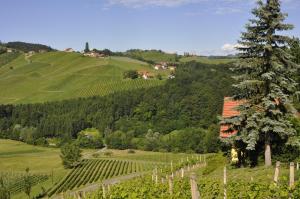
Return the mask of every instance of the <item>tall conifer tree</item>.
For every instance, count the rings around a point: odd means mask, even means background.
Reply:
[[[281,12],[280,0],[265,0],[267,1],[258,0],[258,6],[252,12],[255,18],[250,20],[246,27],[246,32],[242,33],[241,39],[239,42],[240,59],[235,69],[240,75],[236,77],[238,83],[234,85],[238,92],[233,98],[243,100],[243,104],[239,106],[240,115],[235,117],[224,119],[222,122],[231,126],[229,131],[234,130],[238,131],[237,135],[232,139],[236,142],[241,142],[245,144],[246,150],[250,151],[257,150],[259,143],[264,143],[265,166],[271,166],[271,146],[275,139],[285,141],[289,144],[300,144],[295,135],[295,131],[289,120],[293,115],[293,106],[292,97],[297,91],[297,83],[293,78],[297,72],[298,65],[294,63],[292,57],[289,53],[288,44],[291,40],[288,36],[280,35],[279,32],[293,29],[292,25],[283,23],[287,15]]]
[[[88,41],[87,43],[86,41],[84,52],[86,53],[90,52],[89,45]]]

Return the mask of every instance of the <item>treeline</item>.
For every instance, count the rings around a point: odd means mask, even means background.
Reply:
[[[49,52],[55,50],[48,46],[40,44],[36,44],[23,42],[15,41],[17,42],[13,42],[3,43],[2,45],[8,48],[11,48],[20,51],[27,52],[32,51],[39,52],[41,50]]]
[[[130,49],[132,50],[128,50],[122,54],[125,56],[130,57],[141,61],[146,62],[150,64],[153,64],[161,62],[165,62],[177,64],[175,63],[179,62],[180,55],[167,53],[162,51],[163,50],[146,50],[134,49]]]
[[[0,105],[0,135],[2,138],[21,139],[23,140],[28,139],[31,143],[44,142],[44,138],[51,138],[55,137],[65,140],[73,139],[77,138],[79,132],[87,128],[93,127],[98,129],[104,136],[110,146],[114,148],[141,148],[151,150],[184,151],[191,150],[195,151],[208,150],[206,149],[200,149],[207,132],[211,133],[213,139],[218,138],[218,128],[214,125],[218,123],[217,115],[221,113],[223,102],[223,97],[231,94],[232,74],[229,70],[230,65],[220,65],[216,66],[203,64],[192,62],[178,67],[175,79],[168,80],[166,84],[162,86],[148,89],[142,89],[134,91],[117,93],[103,97],[95,97],[69,100],[39,104],[9,105]],[[210,128],[211,131],[202,130]],[[153,146],[154,142],[157,146]]]

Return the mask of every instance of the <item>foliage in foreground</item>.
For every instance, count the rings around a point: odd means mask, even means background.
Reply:
[[[191,199],[190,183],[188,178],[181,179],[177,178],[174,181],[173,194],[170,196],[168,181],[156,184],[148,177],[143,178],[139,178],[123,183],[111,187],[109,193],[107,193],[108,198],[117,199],[138,198],[142,199],[151,198],[159,198],[163,199],[167,198],[178,199]],[[231,182],[226,185],[227,193],[227,197],[230,199],[235,198],[251,199],[286,198],[300,198],[300,182],[296,183],[294,188],[289,188],[286,182],[277,186],[274,184],[266,184],[258,182]],[[206,199],[218,199],[224,198],[224,186],[221,181],[204,179],[199,179],[197,182],[201,198]],[[87,194],[87,198],[92,199],[99,199],[103,198],[103,190],[101,189],[93,193]]]

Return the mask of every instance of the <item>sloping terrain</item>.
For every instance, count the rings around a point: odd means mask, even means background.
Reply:
[[[6,104],[9,103],[28,103],[41,102],[99,95],[106,95],[118,91],[156,86],[164,83],[164,81],[153,79],[149,80],[135,79],[137,80],[123,79],[123,73],[128,70],[147,71],[155,75],[157,72],[148,64],[133,59],[120,57],[95,58],[85,57],[78,53],[54,52],[47,53],[38,53],[32,56],[27,56],[23,54],[0,68],[0,103]]]

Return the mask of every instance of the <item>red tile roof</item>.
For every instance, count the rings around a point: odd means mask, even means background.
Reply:
[[[239,115],[239,111],[235,109],[241,104],[241,101],[235,101],[233,100],[229,97],[225,97],[224,99],[224,103],[222,117],[227,118],[233,117]],[[221,125],[220,130],[220,137],[223,138],[227,138],[237,133],[237,131],[229,132],[224,132],[229,129],[229,125]]]

